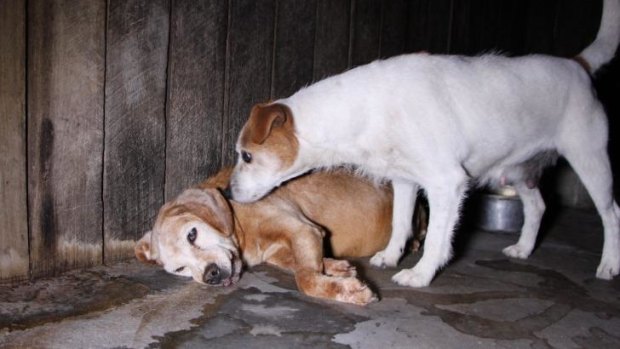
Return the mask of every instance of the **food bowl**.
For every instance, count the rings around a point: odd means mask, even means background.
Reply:
[[[477,228],[488,231],[495,232],[507,232],[512,233],[520,231],[524,221],[523,206],[519,197],[515,195],[505,195],[485,192],[480,194],[476,201],[477,205],[475,210],[476,214],[475,224]]]

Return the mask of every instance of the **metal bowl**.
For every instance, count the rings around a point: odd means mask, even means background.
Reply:
[[[483,193],[479,195],[476,207],[476,218],[475,225],[482,230],[497,232],[519,232],[523,224],[524,218],[522,202],[518,196],[494,194],[492,193]]]

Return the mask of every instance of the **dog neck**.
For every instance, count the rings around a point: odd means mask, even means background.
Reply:
[[[355,125],[355,131],[344,125],[351,119],[350,113],[339,115],[331,115],[331,119],[324,116],[330,113],[320,108],[312,109],[303,107],[299,108],[293,103],[293,116],[295,117],[297,138],[299,143],[299,149],[297,159],[291,168],[291,172],[299,173],[313,169],[329,169],[342,166],[355,168],[356,173],[375,181],[385,177],[385,171],[394,166],[385,158],[377,155],[376,144],[390,145],[386,140],[376,140],[376,133],[372,131],[372,119],[368,118],[364,122],[363,116],[358,120],[352,121]]]

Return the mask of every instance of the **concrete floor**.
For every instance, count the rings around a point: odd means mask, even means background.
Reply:
[[[598,215],[587,211],[565,210],[548,218],[540,246],[527,261],[509,260],[500,253],[502,248],[516,241],[516,235],[484,232],[465,228],[458,235],[455,260],[425,289],[410,289],[397,286],[389,280],[397,269],[377,270],[368,266],[368,258],[357,261],[365,277],[380,292],[381,300],[366,307],[316,300],[298,294],[291,276],[265,266],[246,272],[239,284],[230,288],[211,288],[167,274],[158,268],[132,262],[68,273],[60,277],[12,287],[0,287],[0,348],[171,348],[479,348],[620,348],[620,278],[610,282],[594,279],[594,273],[600,257],[602,234]],[[401,263],[401,267],[412,267],[420,255],[410,255]]]

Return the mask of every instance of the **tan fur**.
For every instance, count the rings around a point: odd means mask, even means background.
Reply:
[[[196,281],[204,283],[205,267],[213,263],[224,266],[225,284],[235,282],[239,276],[241,258],[248,267],[265,262],[293,272],[300,290],[310,296],[358,304],[366,304],[376,299],[371,290],[356,277],[355,268],[346,261],[324,258],[323,239],[327,238],[334,257],[357,257],[368,256],[384,248],[390,237],[392,192],[389,186],[376,186],[343,170],[313,173],[289,182],[258,202],[247,204],[225,201],[217,189],[227,186],[230,179],[231,169],[224,169],[199,185],[196,189],[188,189],[176,199],[164,205],[160,211],[153,229],[136,246],[136,256],[142,261],[156,261],[172,272],[182,266],[191,268],[191,275]],[[217,232],[217,238],[235,247],[228,258],[228,253],[209,246],[191,246],[187,239],[187,228],[205,222]]]
[[[253,107],[246,125],[242,130],[240,134],[240,145],[246,151],[252,153],[260,147],[265,146],[276,155],[278,159],[282,160],[281,167],[284,168],[290,167],[295,160],[298,152],[299,144],[294,132],[294,124],[290,109],[284,104],[258,104]]]
[[[592,74],[592,70],[590,65],[587,60],[580,55],[576,55],[578,56],[573,57],[573,60],[579,64],[588,74]]]

